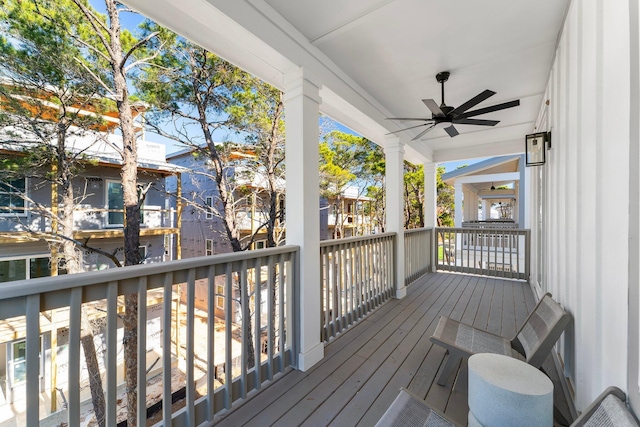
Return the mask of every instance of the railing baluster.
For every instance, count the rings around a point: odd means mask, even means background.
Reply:
[[[336,319],[337,332],[341,332],[343,328],[343,302],[342,304],[343,298],[342,299],[343,291],[343,270],[342,265],[343,251],[341,245],[336,245],[336,262],[335,266],[336,272],[335,276],[336,278],[336,285],[334,289],[334,298],[336,315]]]
[[[255,302],[254,317],[254,344],[255,364],[254,368],[255,382],[255,388],[260,390],[261,386],[261,341],[261,267],[262,269],[261,258],[256,258],[254,264],[254,272],[255,276],[254,285],[254,298]]]
[[[284,264],[286,269],[286,290],[285,301],[294,301],[298,296],[294,284],[294,278],[299,277],[300,271],[299,260],[297,256],[289,256],[288,261]],[[295,366],[297,363],[297,353],[298,349],[297,344],[292,338],[298,333],[295,329],[295,310],[296,308],[293,303],[286,304],[286,316],[285,321],[286,343],[292,345],[292,362]]]
[[[273,344],[275,340],[274,330],[275,326],[274,322],[275,312],[274,302],[275,292],[275,283],[274,279],[275,271],[274,257],[269,255],[267,266],[268,273],[267,284],[267,296],[268,294],[267,309],[268,313],[267,320],[267,362],[268,360],[267,369],[267,380],[271,381],[274,375],[273,368],[273,357],[274,353]]]
[[[324,304],[325,330],[326,340],[327,342],[332,335],[331,330],[331,324],[332,322],[330,310],[331,294],[331,280],[332,280],[330,264],[331,262],[331,256],[328,246],[324,248],[324,284],[323,282],[325,294],[323,303]]]
[[[80,336],[82,293],[82,288],[75,288],[71,290],[69,308],[69,343],[68,347],[69,367],[69,383],[68,398],[68,422],[71,427],[80,425]]]
[[[163,289],[163,356],[163,367],[162,371],[163,379],[163,423],[167,426],[171,425],[172,407],[172,367],[171,363],[172,355],[171,349],[172,345],[171,339],[172,323],[173,287],[173,272],[165,273]]]
[[[40,327],[40,294],[34,294],[27,297],[25,310],[26,320],[26,399],[27,408],[26,419],[27,426],[37,426],[39,423],[40,367],[41,362],[40,357],[41,348]]]
[[[117,311],[118,293],[118,282],[111,282],[108,284],[107,295],[106,340],[106,398],[105,402],[106,406],[106,425],[115,425],[117,422],[117,414],[116,410],[117,406],[117,350],[118,346],[117,339],[117,323],[118,315]]]
[[[194,371],[195,349],[195,276],[196,272],[195,269],[190,269],[188,273],[187,286],[187,313],[186,317],[187,329],[186,343],[187,347],[186,352],[186,408],[189,426],[195,426],[195,410],[194,406],[195,398],[195,375]]]
[[[215,293],[216,289],[215,278],[215,267],[210,265],[207,275],[207,368],[208,372],[206,373],[207,377],[207,421],[213,422],[215,412],[215,381],[215,316]]]
[[[232,322],[232,302],[233,300],[232,265],[229,261],[226,265],[225,274],[225,291],[224,295],[225,301],[225,379],[224,387],[225,395],[225,409],[231,409],[233,399],[232,390],[233,392],[232,381],[232,332],[231,328]]]
[[[284,255],[280,255],[278,267],[279,272],[278,281],[278,298],[279,322],[278,326],[279,330],[278,344],[279,364],[279,372],[283,372],[285,368],[285,340],[287,331],[285,331],[285,298],[286,282],[293,279],[290,277],[285,277],[285,272]],[[287,292],[287,296],[291,299],[291,294]],[[288,339],[286,342],[290,342]]]
[[[395,290],[393,285],[395,280],[394,279],[395,262],[394,249],[394,242],[393,238],[387,238],[387,275],[389,294],[389,298],[395,297]]]
[[[247,393],[248,350],[250,339],[248,332],[251,328],[249,316],[246,315],[249,310],[249,299],[247,281],[247,261],[244,259],[241,263],[240,272],[240,281],[239,286],[240,290],[241,312],[241,368],[240,397],[245,400]]]
[[[376,276],[377,280],[376,293],[376,300],[378,306],[382,304],[383,300],[383,277],[384,279],[382,268],[383,268],[382,259],[382,242],[380,239],[376,239],[375,244],[374,242],[375,247],[377,260],[375,264],[376,266]]]

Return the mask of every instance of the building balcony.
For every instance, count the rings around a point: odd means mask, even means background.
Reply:
[[[74,213],[74,239],[83,240],[88,238],[95,239],[123,238],[123,231],[124,211],[86,206],[80,206]],[[0,235],[0,243],[19,243],[32,240],[39,235],[43,236],[51,233],[51,218],[37,210],[32,211],[25,209],[24,215],[5,216],[2,220]],[[154,236],[178,233],[175,209],[164,209],[156,207],[142,207],[141,236]]]

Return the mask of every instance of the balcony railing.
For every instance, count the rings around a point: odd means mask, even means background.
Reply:
[[[103,327],[95,340],[104,343],[99,357],[105,388],[107,425],[117,425],[118,402],[122,400],[122,379],[117,366],[122,364],[122,335],[119,323],[123,294],[136,294],[139,307],[137,325],[138,425],[145,425],[153,373],[146,374],[157,365],[161,367],[155,379],[161,386],[157,392],[163,402],[171,402],[177,386],[185,397],[184,408],[174,412],[171,404],[162,405],[163,425],[194,425],[211,420],[218,411],[231,408],[233,402],[246,397],[250,391],[260,389],[263,383],[272,379],[295,362],[295,325],[293,321],[298,247],[285,246],[263,250],[188,259],[160,264],[144,265],[73,275],[3,283],[0,301],[0,322],[18,330],[26,330],[26,346],[18,359],[26,362],[26,368],[18,372],[20,383],[27,408],[26,421],[27,426],[38,426],[41,415],[38,410],[42,384],[40,353],[60,358],[61,350],[55,343],[60,328],[68,332],[66,373],[59,373],[57,380],[63,393],[67,408],[49,416],[49,422],[66,422],[70,425],[80,425],[82,401],[80,385],[87,383],[81,353],[81,317],[85,314]],[[144,309],[150,301],[161,307],[159,318],[155,319]],[[51,335],[49,348],[41,348],[41,336],[49,331]],[[148,355],[155,350],[159,363],[147,364]],[[195,301],[204,297],[206,310],[197,310]],[[217,322],[213,313],[222,311],[225,323]],[[250,365],[250,354],[253,350],[258,370]]]
[[[322,339],[326,342],[362,318],[371,311],[393,296],[395,267],[393,246],[396,233],[386,233],[377,235],[324,241],[320,244],[321,263]]]
[[[51,232],[51,221],[52,215],[39,208],[21,208],[12,207],[10,213],[4,213],[0,219],[0,231],[7,232]],[[82,205],[73,211],[74,227],[78,231],[111,229],[115,227],[122,227],[125,212],[121,209],[107,209]],[[141,215],[141,228],[176,228],[176,209],[164,209],[159,206],[144,206],[140,209]],[[7,207],[0,207],[0,211],[9,211]]]
[[[405,276],[405,284],[408,285],[426,273],[430,271],[433,264],[432,258],[433,250],[433,229],[427,228],[422,228],[418,229],[404,230]]]
[[[139,306],[137,326],[138,382],[138,425],[146,424],[147,408],[158,408],[153,420],[169,425],[194,425],[213,420],[215,415],[257,390],[296,363],[297,350],[295,313],[299,312],[297,271],[298,247],[287,246],[253,251],[219,255],[72,275],[4,283],[0,300],[0,333],[3,324],[26,332],[15,338],[26,338],[24,356],[26,369],[23,382],[16,386],[27,408],[26,425],[40,423],[79,425],[87,413],[91,399],[86,388],[88,377],[81,348],[81,318],[85,313],[98,328],[94,331],[107,406],[106,425],[114,425],[122,419],[126,400],[124,391],[121,313],[125,294],[136,294]],[[326,342],[353,325],[394,296],[396,272],[395,232],[376,235],[321,242],[321,337]],[[431,268],[434,256],[433,229],[405,231],[406,283]],[[45,413],[37,410],[44,391],[48,391],[54,400],[67,402],[64,409]],[[176,396],[184,396],[182,409],[162,402],[172,402]],[[57,358],[45,363],[41,357]]]
[[[530,231],[525,229],[483,228],[436,228],[437,256],[437,269],[443,271],[451,271],[507,278],[528,280],[530,268]]]

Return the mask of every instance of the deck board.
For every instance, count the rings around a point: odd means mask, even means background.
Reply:
[[[219,417],[215,424],[222,426],[289,426],[293,425],[316,426],[367,426],[374,425],[395,398],[400,387],[406,388],[422,398],[430,405],[449,415],[461,424],[466,424],[467,412],[467,363],[463,362],[458,371],[451,375],[445,386],[437,385],[436,380],[445,358],[444,348],[431,344],[429,339],[441,315],[446,315],[511,338],[536,302],[527,283],[494,278],[446,273],[432,273],[424,276],[409,287],[407,299],[389,301],[325,346],[325,358],[307,372],[291,370],[265,386],[261,392]]]

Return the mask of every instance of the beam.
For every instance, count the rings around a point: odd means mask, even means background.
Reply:
[[[493,182],[506,181],[520,181],[520,172],[507,172],[505,173],[499,173],[479,175],[472,175],[455,178],[455,182],[464,184],[479,183]]]

